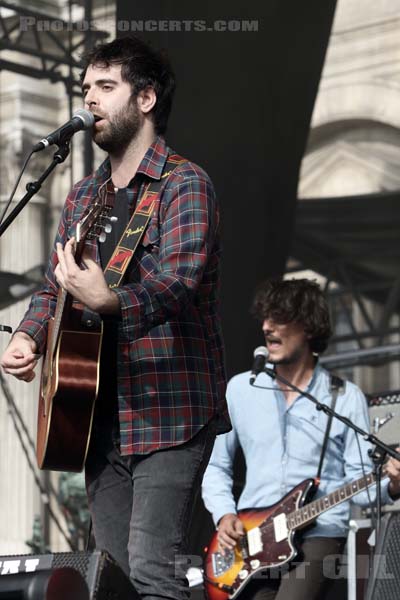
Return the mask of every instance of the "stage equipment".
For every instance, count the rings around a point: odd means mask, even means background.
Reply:
[[[374,559],[369,581],[365,600],[398,600],[400,592],[400,513],[398,512],[393,512],[385,515],[382,519],[380,531],[375,551]]]
[[[86,585],[88,591],[87,595],[75,595],[71,592],[69,596],[65,596],[65,600],[72,598],[76,600],[109,600],[113,599],[124,600],[139,600],[139,596],[128,577],[113,558],[106,551],[96,551],[94,552],[57,553],[36,555],[32,554],[9,556],[0,556],[0,600],[4,598],[13,598],[25,600],[64,600],[64,596],[56,596],[48,595],[38,596],[26,595],[25,580],[34,581],[36,576],[40,574],[37,585],[42,589],[46,589],[45,584],[49,580],[48,587],[53,578],[50,574],[62,571],[77,573]],[[6,589],[10,584],[17,595],[2,596],[2,589]],[[54,577],[54,586],[58,581],[58,577],[65,577],[68,583],[67,574]],[[74,577],[74,585],[78,586],[78,578],[71,575],[71,582]],[[23,594],[18,595],[20,588]]]
[[[60,568],[52,570],[46,570],[30,573],[11,574],[0,577],[0,600],[69,600],[72,598],[75,600],[89,600],[89,593],[87,584],[81,574],[72,568]]]
[[[400,444],[400,390],[386,391],[367,395],[372,432],[388,444],[396,445]]]
[[[368,541],[371,534],[371,519],[351,519],[349,523],[349,531],[347,541],[347,600],[363,600],[366,588],[368,582],[370,558],[370,548]]]

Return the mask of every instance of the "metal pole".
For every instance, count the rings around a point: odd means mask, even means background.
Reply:
[[[84,167],[85,171],[84,176],[90,175],[93,171],[94,153],[93,151],[92,136],[91,131],[86,131],[84,138]],[[91,23],[92,17],[93,0],[85,0],[85,19],[86,23]],[[90,27],[88,27],[85,36],[85,53],[91,49],[93,44],[92,41],[93,37],[91,32]]]

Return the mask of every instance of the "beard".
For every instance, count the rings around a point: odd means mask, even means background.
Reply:
[[[93,138],[96,144],[103,150],[110,154],[121,154],[127,147],[133,139],[137,136],[142,124],[142,119],[136,104],[136,98],[132,97],[128,102],[126,106],[120,109],[108,122],[103,130],[94,133]]]
[[[292,350],[292,351],[281,358],[274,359],[273,356],[269,355],[268,361],[276,365],[293,365],[304,360],[304,356],[305,352],[303,347],[299,347]]]

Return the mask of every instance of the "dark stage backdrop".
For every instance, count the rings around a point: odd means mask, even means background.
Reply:
[[[168,142],[178,152],[203,166],[214,181],[222,207],[224,252],[222,278],[222,312],[229,375],[247,369],[252,364],[252,349],[263,341],[257,324],[248,313],[255,287],[262,279],[283,273],[292,238],[298,175],[332,22],[336,0],[309,0],[303,3],[296,0],[225,0],[190,3],[180,0],[153,0],[146,2],[119,0],[117,4],[118,35],[135,33],[159,47],[167,48],[177,76],[178,86],[168,133]],[[252,31],[205,31],[201,29],[235,29],[239,27]],[[180,27],[181,31],[164,31]]]
[[[336,0],[309,0],[305,3],[294,0],[224,0],[189,3],[183,0],[155,0],[147,1],[119,0],[117,4],[118,35],[135,33],[159,47],[167,48],[177,76],[178,86],[167,138],[173,148],[205,168],[214,182],[222,206],[224,252],[222,278],[222,313],[229,375],[247,369],[252,363],[252,349],[263,341],[257,324],[248,313],[256,283],[268,277],[282,274],[292,239],[299,167],[305,146],[313,107],[333,17]],[[252,31],[205,31],[201,29],[236,29],[239,25]],[[182,31],[165,31],[178,28]]]
[[[332,22],[336,0],[245,0],[224,0],[189,3],[183,0],[153,0],[149,1],[119,0],[117,4],[117,35],[135,33],[159,47],[167,48],[177,76],[178,88],[167,137],[169,143],[175,150],[203,166],[214,181],[222,208],[224,253],[222,277],[222,312],[229,375],[250,368],[253,348],[263,342],[259,326],[248,313],[255,286],[263,279],[283,273],[293,233],[298,175]]]

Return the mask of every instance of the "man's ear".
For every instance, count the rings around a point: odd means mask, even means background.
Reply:
[[[142,113],[147,114],[152,110],[155,105],[157,98],[154,88],[152,86],[148,86],[139,92],[136,99],[138,108]]]

